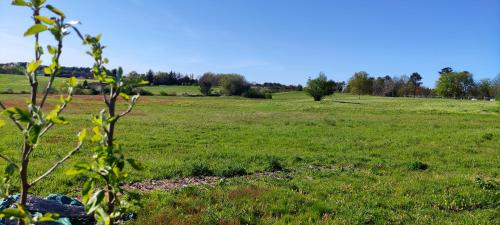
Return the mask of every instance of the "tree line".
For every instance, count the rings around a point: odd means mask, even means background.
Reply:
[[[439,78],[434,89],[423,86],[422,77],[419,73],[415,72],[409,76],[405,75],[397,76],[383,76],[373,77],[364,71],[357,72],[349,79],[347,83],[328,80],[325,74],[321,72],[317,78],[309,79],[305,91],[317,101],[336,92],[342,92],[354,94],[359,96],[364,95],[370,95],[392,97],[440,97],[460,99],[483,99],[487,100],[494,99],[500,100],[500,74],[493,79],[484,79],[477,81],[473,79],[473,74],[467,71],[455,71],[451,68],[447,67],[439,71]]]
[[[370,95],[394,97],[436,97],[436,96],[449,98],[464,99],[478,98],[479,99],[488,99],[500,97],[500,73],[495,79],[484,79],[477,81],[473,79],[473,74],[467,71],[455,71],[451,68],[447,67],[439,71],[439,76],[434,89],[422,85],[422,77],[418,72],[413,73],[409,76],[405,75],[390,77],[391,76],[375,77],[371,77],[368,73],[363,71],[355,73],[349,80],[346,87],[345,92],[349,92],[358,95]]]
[[[60,71],[57,75],[57,77],[64,77],[71,78],[69,77],[86,78],[92,78],[92,73],[90,67],[73,67],[61,66]],[[27,62],[15,62],[11,63],[6,63],[0,64],[0,74],[6,74],[23,75],[26,73],[26,69],[28,64]],[[47,76],[50,74],[44,74],[44,68],[48,67],[44,65],[40,65],[37,71],[37,74],[43,76]]]

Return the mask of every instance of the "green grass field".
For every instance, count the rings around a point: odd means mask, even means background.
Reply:
[[[225,179],[212,186],[188,187],[169,192],[157,191],[142,193],[145,208],[139,212],[138,219],[130,224],[409,224],[500,224],[500,193],[498,183],[500,179],[500,105],[496,102],[433,99],[389,98],[363,96],[335,95],[317,103],[302,92],[273,94],[273,100],[259,100],[234,97],[142,97],[134,112],[119,123],[117,138],[129,155],[143,161],[145,170],[131,173],[130,182],[148,179],[190,177],[194,166],[204,165],[220,176],[231,167],[243,168],[249,173],[258,173],[280,165],[284,167],[284,172],[268,177],[237,177]],[[76,133],[83,127],[91,128],[90,117],[104,107],[97,96],[77,96],[64,114],[71,124],[56,127],[42,142],[42,147],[33,153],[31,176],[39,175],[72,148],[76,142]],[[64,173],[73,163],[91,159],[91,147],[90,142],[65,165],[34,189],[35,194],[62,193],[77,197],[81,179],[68,177]],[[5,154],[19,155],[20,137],[11,123],[0,129],[0,148]],[[21,106],[28,95],[0,95],[0,100],[9,106]],[[417,162],[425,163],[429,167],[424,170]],[[7,86],[2,80],[0,89]]]
[[[15,93],[28,92],[30,91],[30,89],[26,76],[22,75],[21,75],[0,74],[0,93],[3,92],[10,90]],[[58,78],[54,80],[53,88],[58,89],[62,89],[65,87],[65,83],[66,79],[64,78]],[[44,88],[49,81],[49,77],[45,77],[41,76],[39,78],[38,76],[39,86]]]
[[[191,95],[201,95],[200,91],[199,86],[177,86],[171,85],[173,86],[160,85],[162,86],[157,86],[143,87],[143,89],[144,89],[151,92],[155,95],[160,95],[162,91],[170,95],[181,95],[185,93]]]

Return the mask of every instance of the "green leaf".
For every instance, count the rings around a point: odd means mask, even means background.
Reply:
[[[4,171],[5,173],[6,174],[11,175],[15,172],[17,167],[16,166],[15,164],[11,163],[9,163],[6,167]]]
[[[92,191],[94,187],[95,182],[91,179],[90,179],[85,182],[84,183],[82,189],[82,202],[87,203],[89,199],[91,196]]]
[[[149,83],[149,81],[141,80],[140,81],[139,80],[137,84],[140,85],[148,85]]]
[[[38,69],[42,62],[41,60],[36,60],[38,61],[33,61],[28,64],[27,68],[27,72],[30,73],[34,72]]]
[[[29,131],[28,138],[29,142],[34,145],[38,143],[39,134],[40,134],[42,127],[39,125],[34,125]]]
[[[126,160],[134,169],[138,170],[142,170],[143,168],[141,164],[134,159],[128,158],[130,159],[126,159]]]
[[[8,108],[1,113],[8,116],[12,116],[18,120],[22,122],[29,122],[31,119],[31,115],[28,111],[15,107],[10,107],[12,108]]]
[[[60,109],[60,106],[58,105],[56,105],[55,109],[52,110],[46,118],[46,120],[47,120],[55,124],[66,124],[70,123],[63,117],[59,116],[58,115]]]
[[[50,45],[47,45],[47,49],[50,54],[54,55],[56,52],[56,48]]]
[[[68,82],[69,86],[74,87],[76,87],[78,85],[78,81],[75,77],[71,77]]]
[[[31,4],[23,0],[13,0],[12,3],[12,5],[19,6],[30,6]]]
[[[102,190],[98,190],[100,191],[95,192],[92,196],[88,201],[85,208],[88,214],[92,213],[98,209],[100,204],[104,199],[105,195],[105,192]]]
[[[54,13],[62,17],[65,17],[64,13],[58,9],[51,5],[48,5],[45,7]]]
[[[130,99],[129,95],[126,94],[122,92],[119,94],[125,101],[128,101]]]
[[[82,174],[91,171],[91,166],[89,164],[85,163],[78,163],[74,165],[73,168],[70,169],[66,171],[66,175],[72,176]]]
[[[42,24],[36,24],[34,25],[27,30],[24,34],[24,36],[27,36],[34,35],[47,30],[48,28],[48,27]]]
[[[22,213],[19,209],[15,208],[6,208],[0,212],[0,218],[22,218]]]
[[[51,75],[53,72],[51,68],[49,67],[45,67],[43,70],[44,74],[47,75]]]
[[[55,24],[55,21],[47,17],[39,15],[40,16],[35,16],[35,18],[44,23],[52,25],[53,24]]]
[[[87,135],[87,131],[88,130],[84,129],[80,132],[79,131],[78,138],[79,142],[82,143],[86,137]]]
[[[110,215],[107,214],[104,210],[105,209],[99,208],[96,212],[96,216],[98,221],[104,222],[104,225],[110,225],[111,221],[111,219]]]
[[[34,222],[57,222],[60,217],[60,215],[58,214],[50,213],[46,213],[46,214],[38,216],[37,215],[34,219],[33,217]]]

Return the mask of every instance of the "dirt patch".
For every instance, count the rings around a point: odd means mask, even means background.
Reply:
[[[168,191],[185,187],[192,186],[202,186],[200,185],[214,186],[218,182],[222,180],[228,178],[213,176],[202,176],[200,177],[188,177],[177,179],[146,180],[145,181],[128,184],[124,186],[125,189],[130,190],[146,191],[159,190]],[[283,172],[264,172],[250,175],[242,176],[249,179],[260,177],[270,177],[278,179],[290,179],[291,176]],[[261,193],[254,193],[255,195],[259,195]]]
[[[159,190],[165,190],[167,191],[184,187],[191,186],[205,185],[212,186],[218,181],[223,178],[211,176],[209,177],[188,177],[174,180],[174,179],[150,180],[146,180],[146,181],[129,184],[124,187],[125,189],[134,190],[144,191]]]

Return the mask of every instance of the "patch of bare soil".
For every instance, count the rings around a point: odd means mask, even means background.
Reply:
[[[125,189],[130,190],[146,191],[159,190],[168,191],[185,187],[192,186],[202,186],[200,185],[213,186],[218,182],[222,180],[228,178],[213,176],[203,176],[201,177],[188,177],[177,179],[144,180],[145,181],[128,184],[124,186]],[[282,172],[264,172],[243,176],[248,179],[259,177],[270,177],[278,179],[288,179],[292,177]]]

